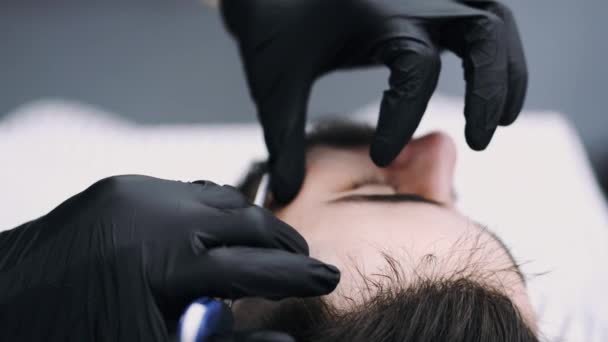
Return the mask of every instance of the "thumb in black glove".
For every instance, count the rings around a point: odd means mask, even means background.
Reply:
[[[234,299],[246,296],[257,296],[276,299],[292,296],[316,296],[332,292],[340,279],[336,268],[308,257],[308,247],[305,240],[292,228],[264,209],[251,205],[233,188],[208,182],[185,183],[142,176],[118,176],[102,180],[66,201],[47,215],[0,235],[0,335],[10,341],[164,341],[175,327],[178,318],[187,303],[202,296]]]

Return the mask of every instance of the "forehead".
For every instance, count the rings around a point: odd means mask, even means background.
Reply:
[[[363,201],[359,202],[343,202],[329,203],[325,201],[314,202],[302,200],[289,206],[277,214],[283,219],[294,224],[301,233],[310,236],[309,242],[314,241],[319,245],[329,243],[337,247],[358,250],[355,245],[380,247],[402,248],[425,251],[445,249],[464,237],[475,236],[491,237],[475,223],[464,216],[452,210],[425,203],[376,203]],[[296,213],[306,213],[306,215],[296,217]]]
[[[404,275],[403,279],[415,279],[415,275],[442,276],[474,270],[480,274],[494,274],[493,284],[511,283],[517,280],[513,271],[514,266],[506,251],[487,230],[463,216],[451,210],[424,203],[404,203],[392,204],[370,203],[336,203],[334,204],[319,204],[315,211],[307,211],[307,214],[300,216],[301,212],[283,212],[279,216],[297,228],[309,243],[311,256],[336,265],[342,270],[342,279],[335,297],[350,296],[362,288],[362,276],[382,279],[388,268],[385,256],[389,255],[398,261]],[[504,270],[505,275],[499,274]]]

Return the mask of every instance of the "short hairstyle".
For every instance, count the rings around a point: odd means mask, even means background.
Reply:
[[[239,328],[281,331],[290,334],[299,342],[405,342],[409,341],[422,342],[440,341],[461,342],[538,342],[538,338],[522,317],[520,312],[502,288],[484,281],[485,275],[469,265],[448,275],[431,274],[425,276],[423,271],[414,273],[416,278],[405,282],[399,261],[388,255],[384,254],[390,269],[379,276],[380,281],[364,277],[364,298],[346,310],[338,309],[323,297],[286,299],[273,304],[255,299],[246,299],[238,304],[235,311]],[[423,261],[418,267],[430,266]],[[477,253],[479,249],[473,248],[471,254]]]
[[[469,265],[448,275],[427,275],[423,272],[414,272],[415,279],[405,279],[400,263],[393,256],[383,253],[389,269],[378,277],[384,281],[378,281],[361,275],[366,292],[360,301],[356,302],[347,310],[339,309],[323,297],[307,298],[292,298],[273,303],[256,299],[243,299],[236,302],[235,311],[238,328],[282,331],[291,335],[299,342],[366,342],[375,341],[384,342],[429,341],[479,342],[486,341],[509,342],[540,341],[503,288],[483,280],[489,275]],[[318,124],[306,135],[306,149],[321,145],[335,147],[352,148],[369,145],[373,137],[373,130],[370,126],[344,121],[331,120]],[[251,167],[238,187],[248,198],[253,199],[262,176],[267,170],[266,162],[256,162]],[[471,256],[480,251],[479,245],[471,248]]]

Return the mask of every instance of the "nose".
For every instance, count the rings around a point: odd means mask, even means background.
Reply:
[[[454,171],[457,158],[457,151],[454,141],[447,134],[440,132],[433,132],[410,141],[385,171],[389,180],[395,187],[399,193],[412,193],[449,205],[453,205],[453,185]]]

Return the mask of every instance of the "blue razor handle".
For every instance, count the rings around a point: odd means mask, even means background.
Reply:
[[[230,334],[233,326],[233,318],[229,307],[220,300],[202,297],[190,304],[186,309],[180,319],[178,327],[179,339],[180,342],[208,342],[214,337]]]

